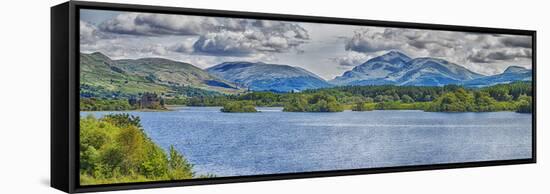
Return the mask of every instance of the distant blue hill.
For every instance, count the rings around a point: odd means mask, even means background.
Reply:
[[[532,70],[517,66],[509,66],[503,73],[495,75],[483,77],[467,81],[462,84],[468,87],[483,87],[490,86],[498,84],[509,83],[519,81],[532,81]]]
[[[427,57],[425,58],[417,58],[412,60],[399,72],[391,75],[390,77],[397,80],[399,85],[422,86],[442,86],[452,84],[459,84],[465,80],[469,80],[482,77],[483,75],[470,71],[464,67],[447,61],[442,59],[432,58]]]
[[[442,59],[426,57],[413,59],[402,53],[397,51],[391,51],[383,55],[371,59],[362,64],[355,67],[351,70],[344,72],[342,76],[339,76],[329,82],[336,85],[391,85],[414,86],[442,86],[451,84],[464,85],[470,87],[481,87],[503,83],[509,83],[515,81],[525,81],[531,79],[531,71],[521,67],[515,66],[511,66],[502,74],[491,76],[485,76],[474,72],[460,65]]]
[[[392,51],[384,55],[373,58],[369,60],[362,64],[355,67],[351,70],[346,72],[341,76],[339,76],[329,82],[338,85],[376,85],[397,84],[396,80],[389,79],[389,75],[396,73],[400,71],[407,65],[411,58],[402,53],[396,51]]]
[[[285,65],[260,63],[244,62],[225,62],[223,63],[206,69],[210,74],[225,80],[235,83],[241,87],[244,87],[254,91],[262,91],[285,92],[300,91],[308,89],[313,89],[326,87],[330,87],[331,85],[318,76],[302,68]]]
[[[383,55],[368,60],[328,82],[316,75],[302,68],[285,65],[247,62],[225,62],[207,69],[208,73],[224,80],[234,83],[241,88],[247,88],[253,91],[287,92],[336,86],[359,85],[357,86],[380,85],[417,86],[443,86],[451,84],[462,85],[469,87],[482,87],[518,81],[530,81],[532,77],[532,70],[517,66],[510,66],[501,74],[486,76],[476,73],[460,65],[441,59],[428,57],[412,58],[398,51],[391,51]]]

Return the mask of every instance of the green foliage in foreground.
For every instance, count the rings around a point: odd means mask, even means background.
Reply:
[[[230,112],[234,113],[239,112],[257,112],[253,103],[249,101],[236,101],[234,102],[229,102],[225,104],[221,110],[223,112]]]
[[[90,115],[80,119],[80,181],[82,185],[87,185],[151,181],[176,180],[189,179],[195,177],[191,164],[178,152],[171,146],[168,154],[151,140],[147,136],[142,130],[139,117],[131,116],[127,114],[115,114],[113,115],[107,115],[102,118],[98,119]]]

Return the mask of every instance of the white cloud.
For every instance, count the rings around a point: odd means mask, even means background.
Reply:
[[[367,55],[363,53],[357,52],[347,52],[345,56],[342,56],[330,58],[330,61],[334,62],[341,66],[351,67],[359,65],[371,58]]]

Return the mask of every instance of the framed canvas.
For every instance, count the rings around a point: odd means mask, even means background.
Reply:
[[[51,130],[51,186],[66,192],[82,192],[225,183],[471,167],[536,163],[536,31],[290,15],[197,9],[72,1],[52,7],[51,26],[52,125]]]

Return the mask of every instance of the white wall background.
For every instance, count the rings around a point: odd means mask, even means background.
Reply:
[[[547,150],[550,133],[545,132],[549,128],[550,102],[544,100],[550,98],[550,93],[546,84],[550,84],[550,61],[549,57],[550,15],[546,1],[514,0],[486,1],[472,0],[439,1],[435,0],[380,0],[372,1],[342,0],[332,1],[310,0],[306,1],[290,0],[160,0],[151,1],[143,0],[125,0],[121,1],[107,0],[112,2],[247,11],[339,17],[445,24],[507,28],[529,29],[538,31],[537,53],[538,57],[538,164],[492,167],[352,176],[290,180],[172,188],[111,192],[116,193],[262,193],[451,193],[541,193],[550,191],[550,164]],[[0,13],[0,51],[1,55],[0,66],[0,167],[0,193],[62,193],[49,187],[49,102],[50,7],[64,1],[25,0],[23,1],[3,1]]]

